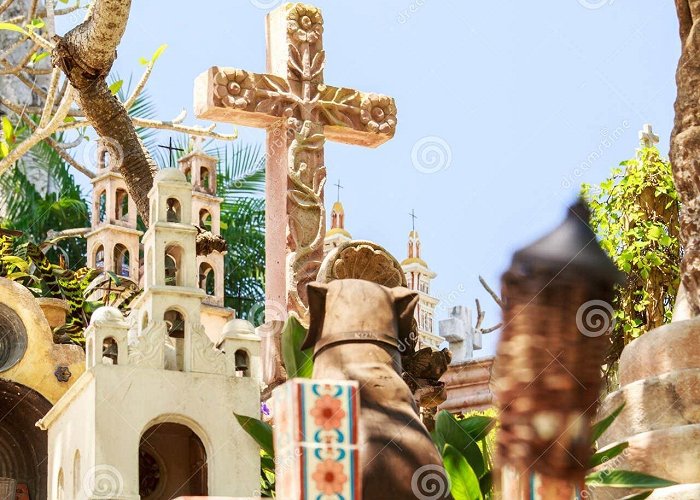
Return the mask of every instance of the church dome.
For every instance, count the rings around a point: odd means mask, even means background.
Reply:
[[[121,312],[117,308],[110,306],[103,306],[94,311],[91,317],[90,324],[102,323],[121,322],[125,320]]]
[[[236,318],[229,321],[224,325],[222,338],[227,338],[234,337],[240,335],[255,335],[255,330],[253,324],[246,320]]]
[[[179,182],[187,182],[185,174],[180,170],[176,168],[163,168],[156,174],[154,182],[164,181]]]

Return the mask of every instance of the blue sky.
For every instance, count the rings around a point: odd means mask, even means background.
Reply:
[[[660,150],[666,153],[673,118],[674,74],[680,48],[673,2],[653,0],[571,0],[478,2],[451,0],[358,0],[351,2],[317,0],[325,18],[326,82],[391,95],[397,100],[398,126],[395,138],[376,150],[330,143],[326,148],[329,185],[342,180],[347,229],[357,238],[375,240],[401,259],[405,256],[411,209],[415,209],[425,259],[438,274],[433,287],[436,296],[448,298],[437,319],[447,316],[447,307],[457,303],[472,306],[476,296],[487,306],[487,324],[501,316],[477,281],[480,273],[496,287],[514,252],[557,224],[576,195],[581,182],[600,182],[615,164],[635,154],[638,130],[648,121],[661,137]],[[163,43],[170,45],[157,65],[148,87],[162,119],[171,119],[184,107],[190,112],[186,123],[197,123],[191,112],[193,79],[212,65],[237,67],[262,73],[265,69],[264,14],[279,3],[274,0],[173,0],[169,2],[135,1],[114,69],[123,77],[140,75],[139,57],[148,57]],[[416,162],[411,153],[424,144],[441,150],[435,164]],[[239,127],[240,142],[263,142],[263,131]],[[485,348],[476,357],[493,352],[495,334],[485,339]],[[327,203],[334,202],[335,188],[328,189]],[[217,129],[228,132],[234,127],[221,123]],[[65,21],[58,27],[61,34],[69,27]]]

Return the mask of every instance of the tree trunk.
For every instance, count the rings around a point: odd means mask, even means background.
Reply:
[[[61,40],[57,37],[57,45],[52,58],[54,65],[61,68],[78,93],[81,107],[87,119],[104,141],[112,159],[117,161],[130,193],[145,224],[148,225],[149,205],[147,196],[158,168],[139,138],[125,108],[107,87],[106,78],[116,57],[116,49],[126,28],[131,4],[131,0],[97,0],[93,5],[90,17],[67,33]]]
[[[682,50],[676,74],[677,94],[675,105],[675,120],[671,138],[670,160],[673,168],[675,184],[681,199],[681,239],[684,249],[684,256],[681,271],[682,281],[688,295],[688,301],[693,315],[700,315],[700,0],[675,0],[679,21]]]

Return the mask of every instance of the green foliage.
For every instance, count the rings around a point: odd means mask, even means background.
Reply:
[[[661,488],[675,485],[675,482],[662,479],[638,472],[619,470],[610,471],[604,470],[592,473],[586,476],[586,484],[590,486],[601,486],[625,488],[639,488],[650,489]]]
[[[587,475],[585,480],[586,486],[598,486],[628,488],[639,488],[647,490],[625,498],[629,500],[645,498],[651,494],[655,488],[660,488],[676,484],[676,483],[653,476],[637,472],[616,469],[611,467],[592,472]],[[625,406],[624,402],[609,415],[592,426],[591,431],[591,440],[593,444],[594,453],[589,464],[589,469],[605,464],[614,464],[614,459],[623,453],[629,446],[629,442],[614,443],[600,450],[596,450],[595,441],[599,439],[621,413]]]
[[[468,416],[461,416],[457,417],[444,410],[437,414],[435,429],[432,435],[434,441],[443,458],[444,465],[451,483],[453,498],[458,499],[489,499],[493,497],[493,488],[492,477],[493,463],[491,457],[491,449],[497,421],[495,417],[476,412]]]
[[[0,223],[2,227],[22,231],[27,241],[37,244],[43,243],[47,239],[49,232],[89,226],[88,207],[82,192],[68,166],[63,160],[46,142],[43,141],[30,150],[29,154],[18,162],[17,166],[0,175],[0,205],[4,205],[5,211]],[[81,239],[71,239],[58,242],[47,250],[47,255],[55,262],[64,259],[66,267],[77,269],[84,261],[85,241]],[[58,142],[63,142],[63,134],[57,134],[52,137]]]
[[[54,341],[60,343],[74,343],[83,346],[85,342],[84,331],[88,326],[92,313],[99,307],[105,305],[115,306],[126,313],[132,300],[138,293],[138,288],[135,283],[120,278],[113,273],[102,273],[95,269],[84,267],[74,271],[60,265],[52,264],[40,247],[31,242],[16,244],[14,237],[6,232],[0,236],[0,276],[15,281],[29,289],[35,297],[62,299],[69,306],[65,324],[54,330]],[[97,289],[102,291],[102,298],[97,301],[88,299]]]
[[[450,480],[451,492],[454,500],[482,500],[483,498],[478,476],[463,455],[454,447],[446,443],[442,451],[444,466]]]
[[[670,321],[679,283],[679,270],[681,255],[679,236],[679,198],[674,185],[670,163],[661,157],[656,147],[642,149],[635,158],[621,163],[620,167],[613,169],[611,176],[597,186],[582,185],[582,194],[591,208],[591,226],[599,238],[602,247],[615,263],[627,275],[626,284],[617,288],[615,300],[615,325],[611,335],[611,348],[606,360],[609,385],[612,386],[617,362],[624,346],[647,331]]]
[[[302,350],[301,346],[307,334],[307,330],[294,316],[290,316],[283,329],[281,338],[282,354],[285,368],[289,378],[311,378],[313,370],[313,349]]]
[[[268,424],[256,418],[235,414],[236,418],[241,426],[260,446],[262,450],[274,459],[274,452],[272,432],[272,427]]]
[[[217,152],[219,164],[217,178],[217,192],[224,200],[221,211],[221,234],[225,240],[232,243],[225,257],[225,299],[226,305],[235,309],[240,317],[259,325],[264,321],[265,279],[265,202],[264,198],[265,176],[265,157],[258,146],[235,144]]]

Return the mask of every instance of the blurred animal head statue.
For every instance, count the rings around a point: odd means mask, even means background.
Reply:
[[[416,490],[423,482],[424,478],[418,476],[426,471],[443,471],[444,486],[448,484],[440,456],[419,416],[411,391],[401,377],[401,345],[413,329],[413,317],[419,294],[405,288],[390,288],[365,280],[347,279],[332,281],[328,284],[312,283],[307,286],[310,312],[310,327],[302,348],[314,348],[314,379],[333,379],[358,380],[360,387],[360,412],[359,427],[363,498],[368,499],[390,498],[400,500],[420,498],[421,490]],[[443,495],[430,497],[439,500],[452,498],[446,486]]]
[[[348,279],[334,281],[328,284],[312,283],[307,288],[309,299],[311,323],[303,348],[313,347],[315,356],[328,347],[345,343],[377,343],[399,350],[402,340],[410,335],[413,323],[414,310],[418,300],[418,294],[405,288],[389,288],[363,280]]]

